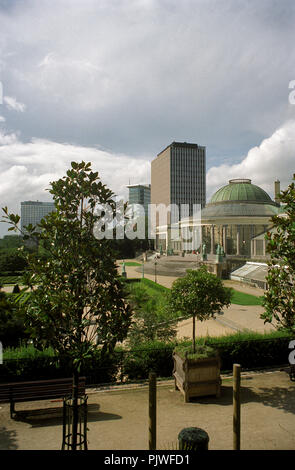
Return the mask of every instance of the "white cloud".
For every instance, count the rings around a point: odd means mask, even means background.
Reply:
[[[126,198],[128,193],[126,187],[129,183],[130,177],[132,177],[132,183],[148,182],[150,165],[148,161],[129,157],[128,155],[115,155],[97,148],[85,147],[39,139],[33,139],[28,143],[21,142],[15,134],[0,135],[0,159],[1,163],[0,184],[0,207],[8,206],[11,211],[20,212],[20,202],[24,200],[39,200],[47,201],[52,199],[48,191],[51,182],[65,175],[71,161],[90,161],[94,170],[99,172],[102,182],[108,186],[116,195]],[[5,225],[1,223],[2,236],[5,230]]]
[[[15,133],[11,133],[9,134],[4,132],[0,130],[0,146],[4,146],[8,146],[17,142],[17,134]],[[1,150],[1,147],[0,148]]]
[[[279,3],[274,0],[264,2],[228,0],[225,4],[217,0],[186,0],[181,2],[174,0],[125,0],[121,2],[114,0],[86,0],[82,2],[63,0],[56,2],[31,0],[27,2],[14,2],[14,8],[1,14],[0,63],[5,94],[19,97],[30,109],[21,133],[28,139],[34,136],[64,141],[69,139],[91,146],[98,144],[124,152],[156,152],[173,140],[184,140],[210,146],[219,157],[227,151],[238,151],[240,155],[262,136],[268,135],[293,112],[289,105],[289,83],[294,77],[295,48],[285,46],[294,43],[294,27],[295,9],[290,0]]]
[[[4,96],[3,102],[7,104],[6,105],[8,109],[13,110],[19,112],[24,112],[26,107],[27,106],[23,103],[17,101],[15,97],[8,96]]]
[[[281,183],[281,189],[286,188],[290,183],[295,172],[295,120],[290,120],[285,123],[276,130],[270,137],[263,140],[260,145],[250,149],[247,155],[240,163],[232,165],[223,165],[211,167],[207,173],[207,194],[209,197],[219,188],[227,184],[229,179],[234,178],[250,178],[252,183],[262,187],[272,197],[274,197],[274,180],[279,179]]]
[[[5,122],[6,121],[5,117],[0,115],[0,122]]]

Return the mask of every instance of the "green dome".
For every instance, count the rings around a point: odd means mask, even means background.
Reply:
[[[219,189],[212,197],[209,204],[214,204],[228,202],[235,202],[233,201],[242,202],[271,203],[273,202],[268,194],[264,190],[257,186],[252,184],[250,179],[233,179],[229,181],[229,184]]]

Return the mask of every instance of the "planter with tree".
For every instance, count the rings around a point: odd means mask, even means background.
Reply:
[[[203,321],[208,319],[221,311],[222,308],[229,305],[231,301],[231,289],[224,287],[221,280],[214,275],[208,272],[205,266],[201,266],[199,270],[187,270],[186,276],[175,281],[172,286],[169,301],[171,309],[180,316],[194,319],[193,320],[192,345],[185,347],[180,346],[176,348],[173,354],[174,364],[173,374],[175,382],[175,387],[183,393],[185,402],[189,401],[191,397],[214,395],[219,396],[221,383],[220,372],[220,358],[217,351],[205,344],[201,345],[196,345],[196,320]]]

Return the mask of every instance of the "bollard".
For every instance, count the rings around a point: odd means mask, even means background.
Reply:
[[[241,366],[238,364],[234,364],[233,367],[233,450],[240,450],[240,376]]]
[[[178,436],[179,446],[179,450],[208,450],[209,437],[206,431],[200,428],[194,427],[185,428],[180,432]]]
[[[153,371],[149,375],[149,450],[156,450],[156,375]]]

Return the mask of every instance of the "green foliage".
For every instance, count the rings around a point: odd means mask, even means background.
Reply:
[[[18,296],[19,303],[25,311],[26,323],[35,345],[42,350],[51,347],[62,360],[67,362],[73,372],[80,370],[93,354],[99,344],[103,353],[111,352],[117,342],[125,339],[131,320],[130,308],[124,300],[125,295],[121,281],[118,277],[115,256],[111,240],[104,238],[100,240],[94,234],[96,225],[101,223],[103,216],[99,208],[102,203],[115,210],[115,203],[112,192],[101,182],[97,172],[91,171],[91,164],[72,162],[71,167],[63,178],[51,183],[50,193],[52,194],[56,209],[45,217],[37,227],[27,225],[25,238],[35,240],[37,246],[42,246],[46,256],[37,250],[27,254],[28,267],[23,284],[34,290],[28,297],[24,289]],[[3,208],[5,214],[4,218],[15,231],[20,218],[16,215],[9,214],[7,208]]]
[[[13,284],[20,283],[21,281],[21,276],[19,275],[11,275],[11,273],[7,274],[5,273],[1,273],[5,275],[1,275],[0,273],[0,282],[2,285],[9,284]]]
[[[86,376],[86,383],[90,385],[105,383],[113,383],[120,380],[129,381],[147,380],[150,371],[156,372],[157,376],[163,378],[172,376],[173,366],[172,352],[177,348],[184,350],[188,348],[192,349],[192,342],[187,340],[179,342],[174,340],[169,342],[151,341],[128,350],[116,347],[113,354],[108,355],[102,354],[100,349],[94,352],[92,356],[86,360],[80,373]],[[276,331],[264,334],[248,332],[244,333],[237,333],[220,337],[197,338],[197,348],[211,347],[218,352],[221,359],[221,368],[222,372],[232,371],[234,362],[241,364],[243,370],[284,365],[288,363],[289,350],[288,346],[292,336],[287,332]],[[4,348],[4,361],[0,368],[0,382],[19,380],[31,380],[40,378],[55,378],[69,376],[70,372],[68,366],[57,358],[52,347],[41,352],[32,346],[13,349]]]
[[[267,242],[267,250],[271,257],[267,278],[268,288],[264,295],[264,302],[265,312],[260,316],[267,322],[272,323],[278,328],[283,328],[295,333],[295,292],[294,288],[295,280],[295,185],[293,181],[286,191],[281,192],[280,197],[282,203],[285,204],[284,210],[284,214],[272,217],[274,230],[266,235]],[[293,179],[295,182],[295,175]]]
[[[232,293],[231,289],[224,287],[221,280],[214,275],[208,272],[205,266],[201,266],[199,270],[187,270],[186,276],[178,279],[173,283],[169,299],[170,308],[174,312],[179,314],[179,316],[189,317],[193,317],[193,352],[195,352],[195,318],[201,321],[206,320],[221,311],[222,307],[230,305]]]
[[[0,272],[6,272],[8,271],[12,273],[23,271],[27,266],[27,262],[24,256],[20,250],[16,251],[14,249],[10,249],[8,250],[4,250],[0,251]]]
[[[141,266],[141,264],[137,262],[125,262],[125,266]],[[122,265],[123,265],[123,262],[119,263]]]
[[[0,252],[4,250],[11,249],[15,250],[16,249],[22,246],[23,246],[23,238],[19,235],[6,235],[1,239],[0,240]]]
[[[192,347],[192,345],[187,345],[183,344],[176,347],[175,350],[182,358],[185,358],[187,352],[187,358],[192,360],[195,359],[202,359],[212,357],[216,357],[217,354],[216,349],[211,346],[209,346],[205,344],[199,344],[196,346],[196,350],[197,351],[193,352]]]
[[[32,345],[15,348],[4,348],[3,363],[0,370],[0,383],[21,380],[32,380],[58,378],[67,377],[71,376],[72,371],[68,363],[56,356],[52,347],[42,351],[37,349]],[[118,373],[119,363],[115,354],[102,354],[101,349],[96,349],[82,366],[80,372],[81,376],[86,376],[88,385],[115,382]]]
[[[23,312],[21,310],[18,305],[16,305],[14,301],[15,295],[7,294],[4,292],[0,291],[0,340],[4,347],[17,346],[21,340],[28,337],[28,335],[26,332]]]
[[[232,289],[232,295],[231,302],[232,304],[250,306],[255,306],[262,305],[263,301],[263,297],[259,297],[241,292],[234,289]]]
[[[161,342],[156,340],[154,341],[149,341],[144,344],[144,347],[141,345],[132,348],[132,350],[125,353],[123,360],[123,369],[122,374],[125,380],[131,381],[147,379],[151,371],[155,372],[158,377],[171,377],[173,368],[173,362],[172,353],[175,343],[173,342]]]
[[[167,301],[168,289],[159,287],[157,283],[143,279],[141,281],[127,284],[129,294],[128,299],[133,311],[133,321],[128,336],[129,344],[132,346],[140,343],[144,343],[158,339],[166,341],[176,336],[176,318],[171,315]]]

